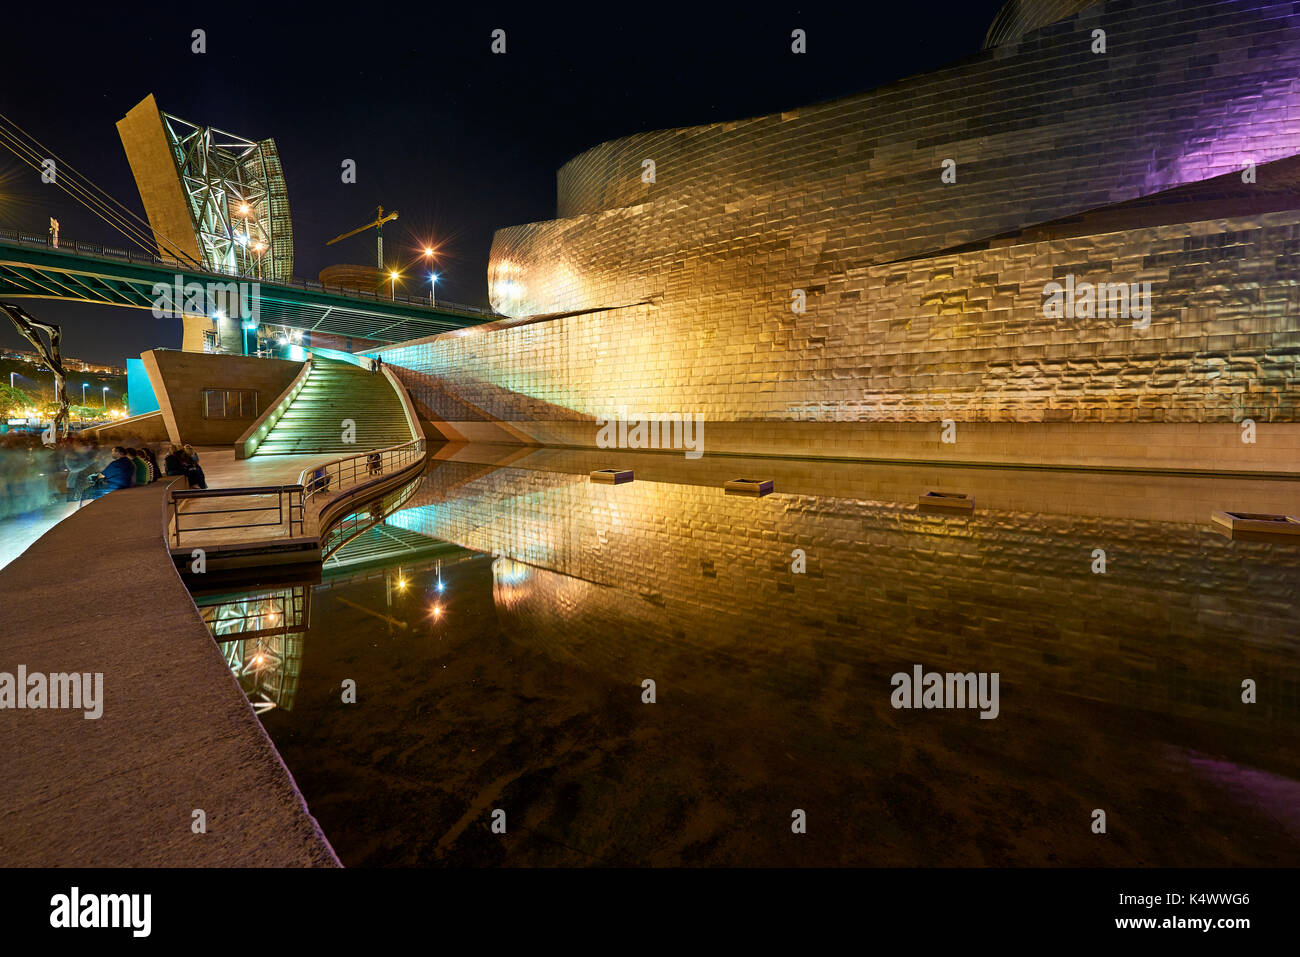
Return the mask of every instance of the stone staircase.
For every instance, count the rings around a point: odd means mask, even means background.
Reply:
[[[403,444],[415,438],[408,425],[401,399],[386,377],[342,361],[314,358],[307,382],[255,452],[255,456],[312,453],[352,454]],[[344,443],[344,420],[355,422],[355,442]]]

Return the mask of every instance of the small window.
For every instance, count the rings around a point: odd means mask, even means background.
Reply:
[[[203,391],[203,399],[204,417],[208,419],[250,419],[258,416],[257,403],[257,392],[253,390],[234,390],[208,389]]]

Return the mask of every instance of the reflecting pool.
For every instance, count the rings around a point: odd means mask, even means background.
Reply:
[[[1296,483],[1144,475],[714,459],[689,462],[669,454],[555,452],[465,447],[440,451],[418,485],[326,561],[319,581],[233,588],[195,598],[340,859],[348,866],[578,865],[1300,865],[1299,661],[1300,544],[1227,538],[1208,521],[1214,508],[1297,512]],[[898,678],[926,672],[998,675],[996,717],[965,707],[899,707]],[[927,510],[916,501],[929,488],[974,496],[973,511]],[[775,480],[776,493],[760,498],[724,494],[723,483],[740,475]],[[590,470],[614,466],[636,470],[630,484],[592,483]]]

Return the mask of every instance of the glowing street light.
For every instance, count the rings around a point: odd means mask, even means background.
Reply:
[[[435,286],[438,279],[436,272],[430,272],[430,289],[431,287],[430,301],[431,305],[436,304],[436,293]],[[429,260],[431,266],[435,253],[434,247],[426,247],[424,250],[424,257]]]
[[[390,272],[390,276],[392,283],[392,291],[391,298],[395,300],[395,284],[398,277],[399,277],[399,273],[395,271]]]
[[[89,384],[84,381],[82,385],[83,393],[83,406],[87,405],[86,404],[86,390]]]
[[[107,394],[109,390],[109,386],[104,386],[102,389],[103,401],[103,405],[106,410],[107,408]]]

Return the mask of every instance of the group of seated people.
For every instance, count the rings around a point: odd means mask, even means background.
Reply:
[[[147,446],[141,448],[117,446],[112,449],[112,461],[103,468],[98,479],[89,491],[87,497],[95,498],[119,489],[148,484],[161,477],[156,457]],[[207,488],[205,478],[196,453],[192,447],[172,445],[164,458],[162,475],[186,477],[191,488]]]
[[[202,469],[199,464],[199,457],[191,445],[186,444],[182,446],[172,445],[169,452],[164,459],[164,468],[167,476],[186,476],[191,488],[207,489],[206,480]]]
[[[101,470],[100,481],[96,482],[91,491],[103,493],[132,486],[148,484],[158,478],[158,468],[156,458],[149,448],[140,448],[117,446],[112,449],[110,463]]]

